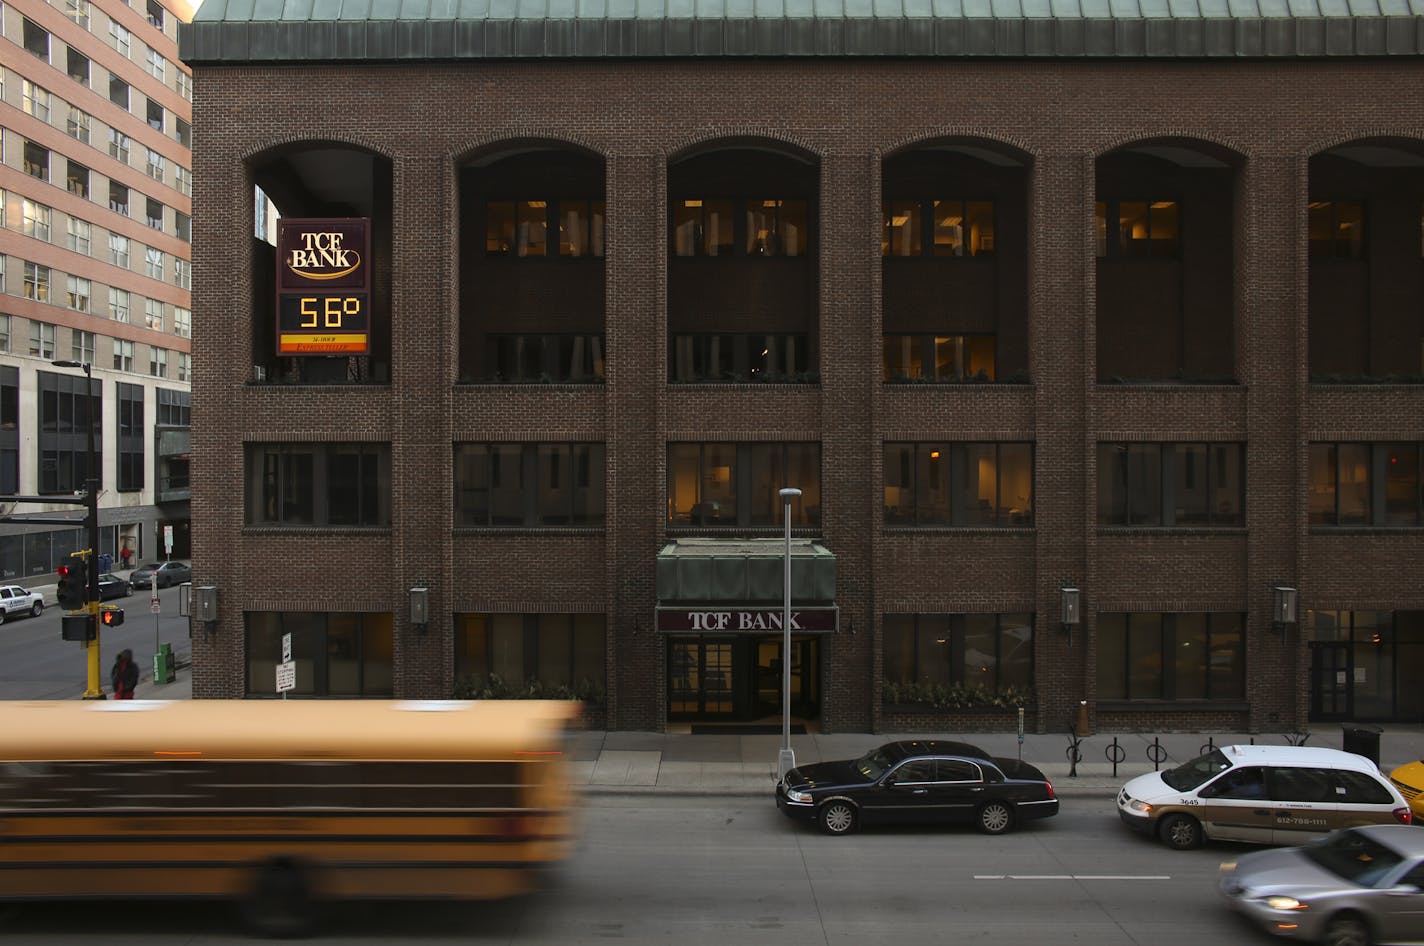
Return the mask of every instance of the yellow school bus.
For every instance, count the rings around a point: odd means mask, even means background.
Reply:
[[[212,897],[238,900],[251,927],[266,935],[294,935],[311,925],[315,903],[346,898],[499,898],[536,890],[542,872],[570,856],[576,834],[565,740],[579,704],[559,701],[185,701],[21,701],[4,704],[0,749],[0,900]]]

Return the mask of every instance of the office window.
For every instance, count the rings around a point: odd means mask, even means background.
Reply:
[[[990,382],[996,379],[995,352],[997,339],[992,335],[886,334],[882,341],[883,380],[888,383],[917,383]]]
[[[185,289],[191,289],[191,264],[189,260],[174,256],[174,274],[173,281],[176,286]]]
[[[22,232],[26,235],[46,242],[50,241],[52,217],[52,209],[45,205],[25,198],[22,202]]]
[[[173,312],[173,330],[175,334],[181,337],[187,338],[191,337],[191,312],[189,309],[175,306]]]
[[[296,673],[294,695],[301,697],[390,697],[393,693],[393,619],[391,613],[266,611],[245,612],[247,661],[246,696],[275,698],[275,665],[280,655],[282,639],[290,633]]]
[[[191,242],[191,219],[189,215],[175,210],[174,214],[175,220],[175,233],[178,238],[186,242]]]
[[[167,62],[164,57],[151,47],[145,45],[145,68],[147,72],[161,82],[166,81],[166,70]]]
[[[455,615],[454,662],[456,681],[484,682],[492,673],[509,686],[522,687],[536,680],[542,688],[565,687],[582,699],[597,699],[605,689],[606,630],[603,614],[506,613],[494,614],[461,613]]]
[[[804,334],[727,333],[723,334],[681,334],[672,336],[669,341],[670,380],[679,383],[738,383],[761,382],[806,383],[815,381],[818,377],[811,367],[808,337]]]
[[[1309,522],[1313,526],[1411,527],[1424,524],[1424,500],[1421,496],[1421,444],[1417,442],[1397,443],[1310,443],[1309,448],[1308,493],[1309,497]]]
[[[161,31],[165,29],[165,8],[156,0],[147,0],[146,5],[146,16],[149,23]]]
[[[164,181],[166,162],[162,155],[150,148],[145,148],[146,152],[146,173],[155,180],[160,182]]]
[[[0,352],[9,352],[11,349],[11,316],[7,314],[0,314]]]
[[[23,170],[28,174],[41,180],[49,181],[50,153],[48,149],[33,142],[25,141],[23,147]]]
[[[91,117],[82,110],[71,105],[68,110],[68,116],[66,126],[66,130],[69,135],[82,143],[90,144],[91,130]]]
[[[391,495],[389,444],[375,443],[253,443],[246,445],[246,520],[249,525],[275,526],[366,527],[389,527]]]
[[[1309,255],[1313,259],[1361,259],[1366,255],[1365,236],[1364,204],[1360,201],[1311,201],[1308,206]]]
[[[174,182],[174,187],[181,193],[187,195],[192,195],[192,174],[190,170],[179,165],[175,165]]]
[[[67,304],[70,309],[82,312],[90,312],[90,298],[91,288],[89,279],[73,275],[67,275]]]
[[[1149,200],[1129,201],[1113,200],[1096,202],[1097,256],[1112,258],[1143,258],[1166,259],[1180,257],[1180,204],[1174,200]]]
[[[131,372],[134,370],[134,342],[120,339],[114,339],[113,369]]]
[[[158,299],[145,299],[145,324],[147,328],[157,331],[163,331],[163,303]]]
[[[48,302],[50,297],[50,286],[51,272],[49,267],[26,261],[24,265],[24,273],[23,294],[25,298],[41,302]]]
[[[1244,526],[1244,445],[1231,443],[1103,443],[1098,445],[1098,523],[1104,526],[1216,527]]]
[[[71,46],[67,53],[67,72],[70,78],[84,87],[89,87],[90,81],[91,66],[89,58]],[[87,19],[88,0],[79,0],[85,7]]]
[[[603,256],[605,203],[601,200],[561,200],[530,199],[514,201],[491,201],[486,206],[486,254],[498,256],[533,257],[555,256],[571,258]]]
[[[130,54],[131,36],[130,32],[116,21],[111,19],[109,25],[109,32],[113,45],[123,56],[128,57]]]
[[[884,448],[884,524],[890,526],[1008,527],[1025,528],[1034,525],[1033,448],[1032,443],[885,443]]]
[[[22,79],[22,108],[26,113],[39,120],[48,123],[50,116],[52,98],[50,92],[27,79]]]
[[[111,74],[109,84],[109,97],[112,103],[128,111],[130,101],[130,86],[117,76]]]
[[[668,525],[679,528],[716,527],[769,528],[781,526],[783,507],[778,490],[791,486],[802,490],[802,496],[792,503],[792,526],[802,528],[820,525],[820,483],[821,463],[820,444],[812,442],[778,443],[774,442],[702,443],[669,443],[667,467],[667,505]]]
[[[90,170],[85,166],[73,160],[67,160],[66,185],[69,192],[85,199],[89,199],[89,180]]]
[[[168,350],[157,347],[150,346],[150,354],[149,375],[156,377],[164,378],[167,376],[168,356]]]
[[[91,381],[83,376],[39,371],[36,376],[39,397],[38,484],[40,494],[68,494],[84,488],[88,477],[88,447],[91,419],[90,408],[92,402],[99,414],[92,421],[93,425],[96,467],[94,471],[99,487],[103,488],[103,412],[101,403],[103,384],[98,378]]]
[[[147,102],[146,111],[146,119],[149,126],[160,132],[164,130],[165,123],[164,116],[164,110],[161,104],[150,97]]]
[[[129,323],[129,313],[130,295],[128,291],[110,287],[109,292],[109,303],[110,317],[118,322]]]
[[[53,324],[32,320],[30,320],[30,336],[29,355],[47,359],[55,359],[55,344],[56,328]]]
[[[89,256],[91,249],[91,227],[89,222],[70,216],[67,220],[67,245],[70,250],[85,256]]]
[[[191,76],[180,68],[175,75],[175,86],[180,95],[186,100],[191,101],[192,97],[192,83]],[[175,119],[177,123],[185,124],[182,119]],[[178,140],[182,141],[184,139],[180,138]]]
[[[19,371],[16,365],[0,365],[0,494],[13,495],[19,493],[19,453],[20,441],[19,418]],[[8,341],[8,316],[0,315],[0,325],[4,326],[3,340]],[[0,350],[9,350],[7,344]]]
[[[467,527],[600,527],[604,526],[605,488],[605,453],[603,444],[575,443],[500,443],[492,444],[457,444],[454,455],[455,499],[455,525]]]
[[[882,202],[882,257],[991,257],[995,250],[994,203],[986,200],[940,199],[887,199]]]
[[[887,614],[883,616],[884,680],[897,687],[954,684],[980,688],[989,696],[1009,687],[1028,688],[1034,683],[1034,647],[1033,616],[1029,614],[972,613],[968,614]]]
[[[191,392],[156,387],[157,413],[156,422],[161,426],[186,427],[191,425]]]
[[[591,383],[603,380],[605,367],[602,335],[530,334],[506,335],[487,335],[485,352],[486,380],[496,383]]]
[[[128,136],[111,127],[108,131],[108,137],[109,141],[108,148],[110,156],[126,164],[128,163],[131,142]]]
[[[118,491],[142,491],[144,484],[145,448],[144,391],[143,386],[118,382],[116,386],[118,401]]]
[[[680,257],[799,257],[807,255],[809,242],[808,201],[766,197],[757,199],[723,199],[689,198],[673,201],[672,220],[673,253]]]
[[[175,116],[174,121],[174,136],[177,141],[186,148],[192,148],[192,130],[189,122],[181,118]],[[191,98],[191,92],[184,98]]]
[[[145,197],[145,221],[148,226],[155,229],[162,230],[163,226],[163,214],[164,210],[163,205],[160,201],[150,197]]]
[[[91,7],[90,0],[64,0],[64,15],[87,30],[90,24],[90,15]]]
[[[1147,613],[1100,613],[1098,621],[1097,687],[1099,700],[1239,700],[1245,697],[1244,615],[1237,613]]]
[[[161,250],[151,247],[145,247],[145,272],[148,277],[162,280],[165,274],[164,255]]]
[[[95,333],[76,329],[72,331],[71,360],[93,365],[95,353]]]
[[[119,234],[111,232],[109,236],[109,255],[111,263],[128,270],[130,258],[130,242],[128,238]]]
[[[129,206],[130,192],[128,187],[111,179],[109,183],[109,205],[110,209],[125,216],[129,216]]]
[[[183,352],[177,352],[177,380],[181,382],[192,382],[191,369],[191,358],[190,354]]]
[[[49,61],[49,49],[50,35],[47,30],[32,21],[27,17],[22,17],[23,46],[27,51],[47,62]]]

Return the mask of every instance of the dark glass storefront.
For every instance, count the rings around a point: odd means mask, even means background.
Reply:
[[[667,640],[668,721],[747,721],[779,717],[783,710],[783,637],[717,637],[670,635]],[[791,714],[801,719],[815,719],[820,713],[820,642],[818,637],[793,635],[791,653]]]
[[[1424,611],[1319,611],[1307,611],[1305,625],[1309,641],[1310,721],[1382,721],[1421,722],[1424,714]]]

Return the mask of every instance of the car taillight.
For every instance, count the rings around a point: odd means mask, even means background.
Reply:
[[[1392,813],[1394,817],[1400,824],[1412,824],[1412,813],[1409,807],[1395,808]]]
[[[1045,784],[1047,791],[1048,798],[1052,799],[1056,798],[1055,792],[1051,782],[1045,780]]]

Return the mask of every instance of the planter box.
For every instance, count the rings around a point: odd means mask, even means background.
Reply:
[[[882,731],[915,733],[930,732],[952,733],[999,732],[1013,733],[1017,731],[1018,711],[1017,707],[974,707],[937,709],[920,704],[885,704],[882,708],[881,725]],[[1027,727],[1035,717],[1035,708],[1024,706]]]

